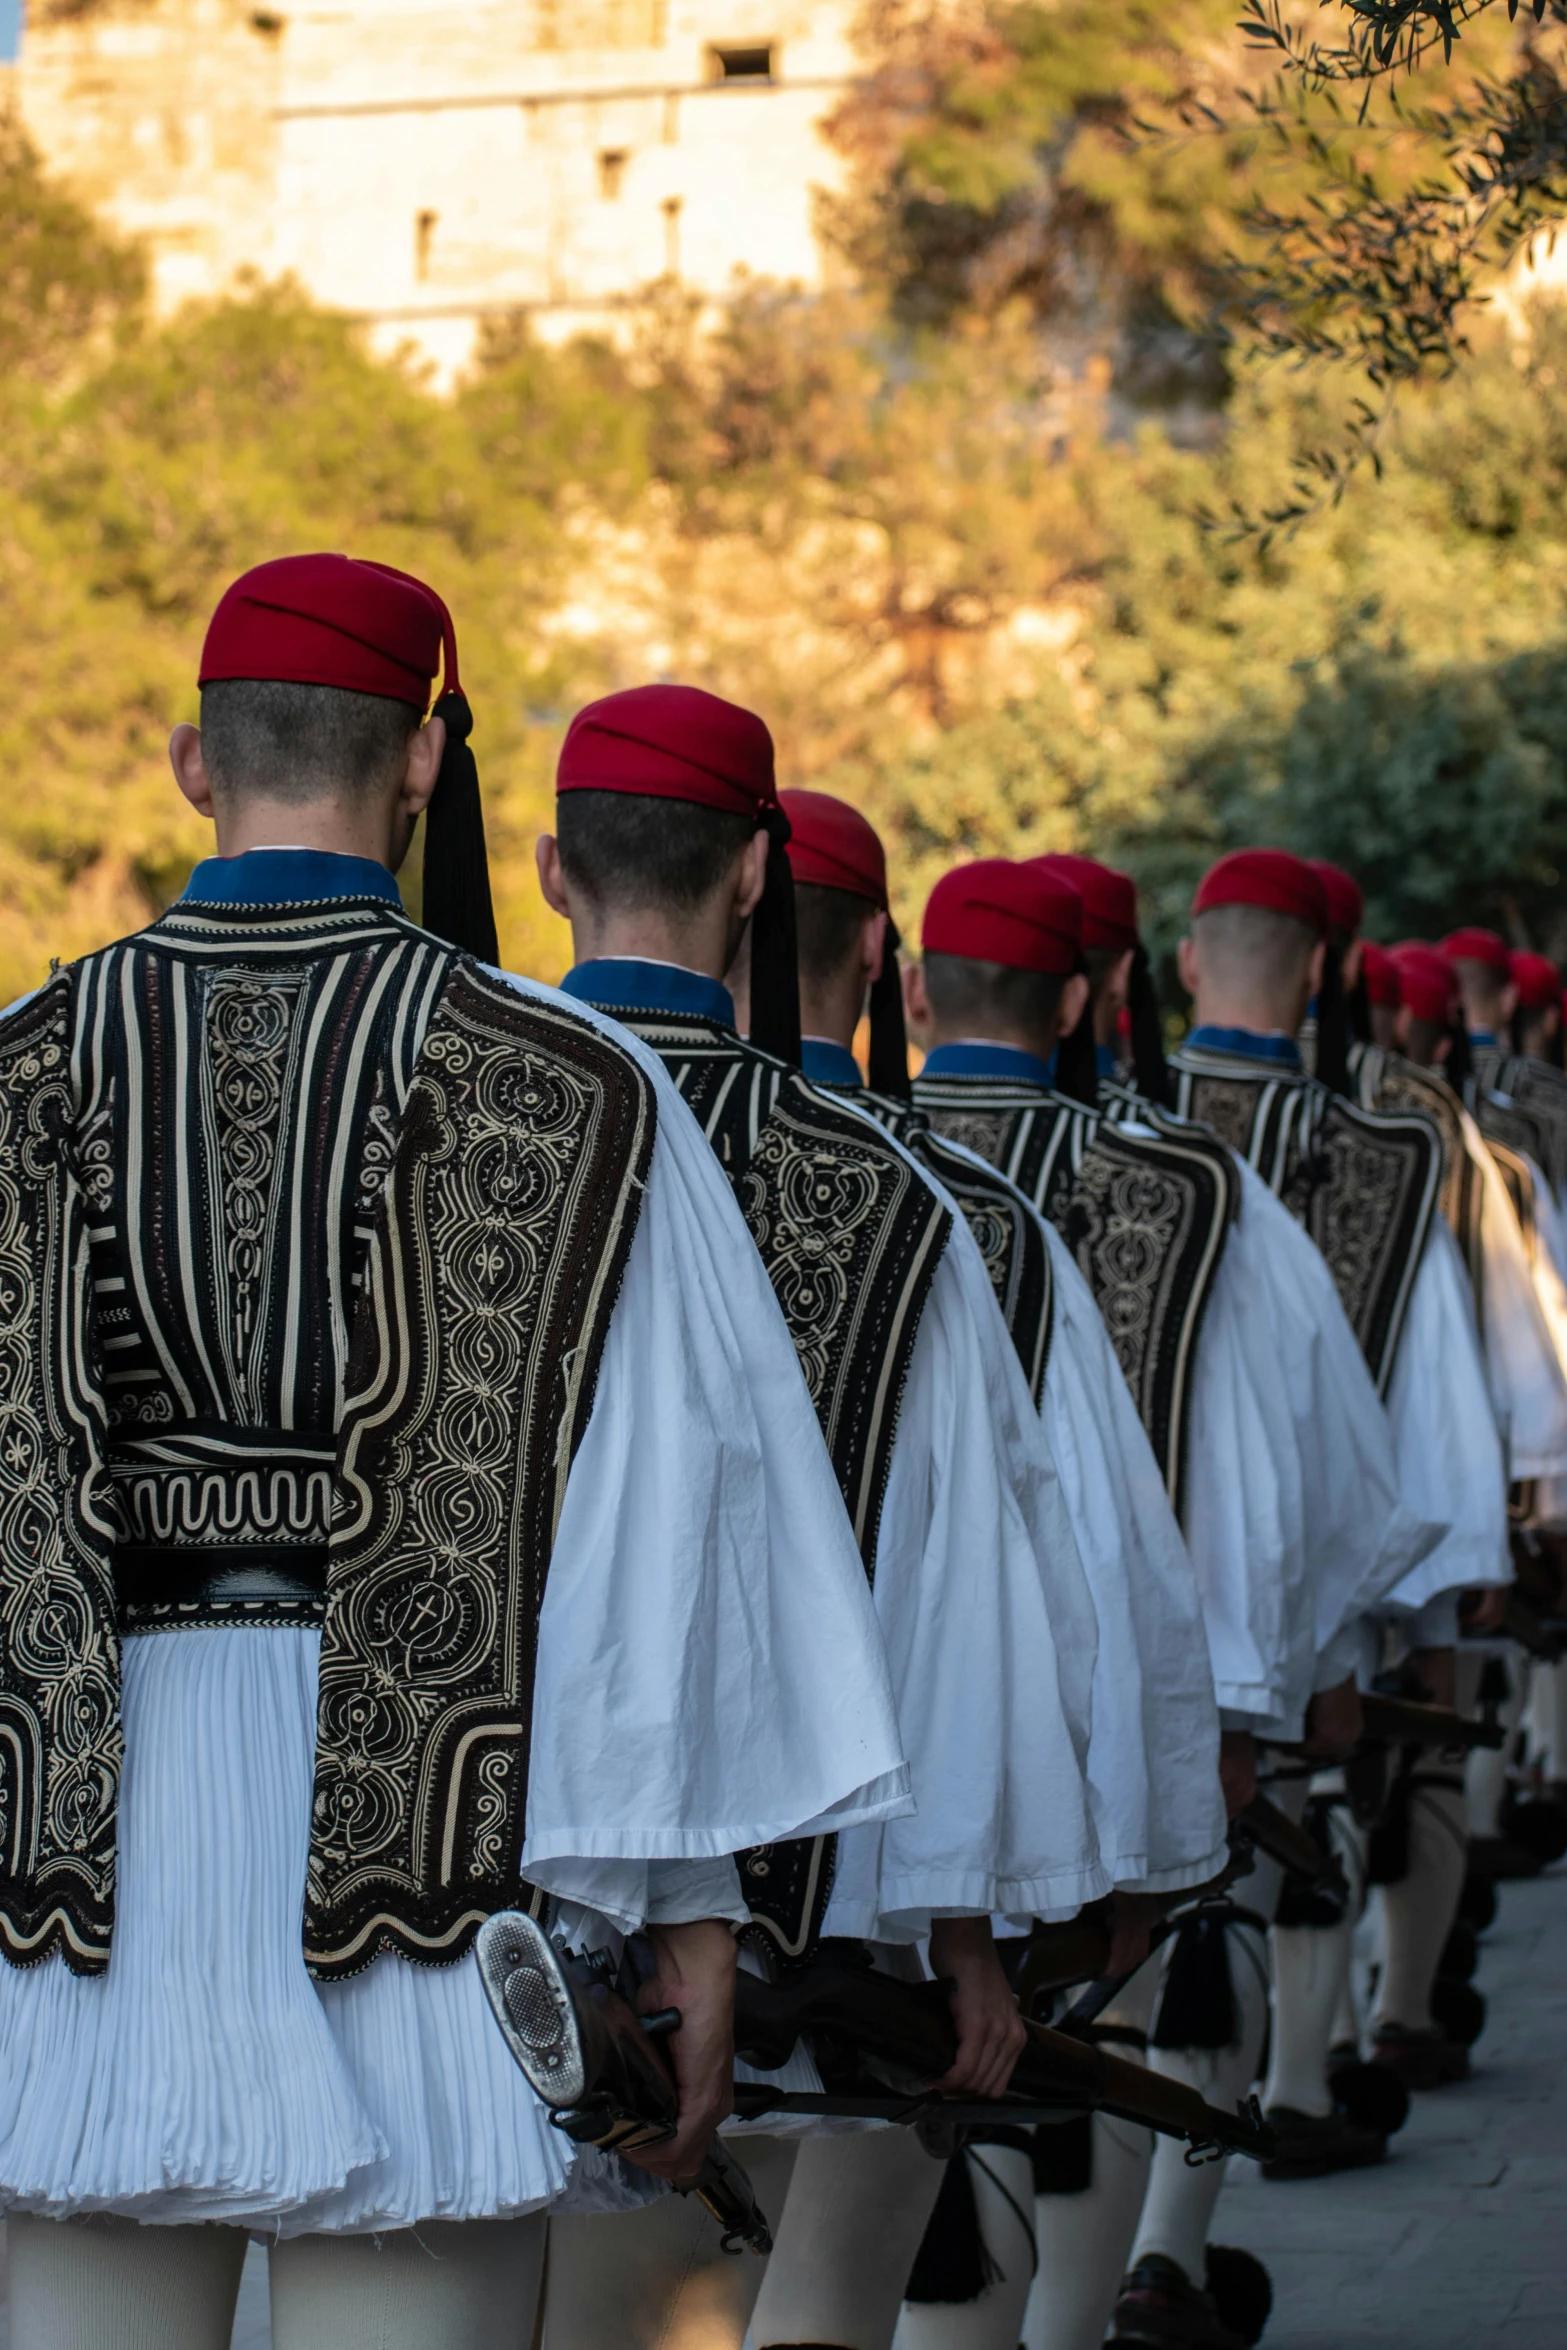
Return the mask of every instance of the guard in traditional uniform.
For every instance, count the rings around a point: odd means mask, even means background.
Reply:
[[[1022,2037],[988,1921],[1067,1915],[1111,1885],[1116,1861],[1099,1853],[1089,1724],[1097,1627],[1049,1445],[969,1229],[906,1151],[873,1122],[802,1078],[791,883],[768,729],[753,715],[696,689],[668,685],[613,695],[577,714],[560,757],[556,836],[539,844],[545,897],[571,920],[577,959],[565,990],[622,1020],[660,1055],[735,1188],[794,1337],[888,1639],[919,1808],[915,1819],[864,1837],[755,1851],[741,1861],[757,1964],[787,1968],[826,1939],[853,1938],[894,1968],[928,1960],[955,1988],[960,2057],[947,2085],[989,2095],[1009,2077]],[[562,2231],[551,2271],[548,2333],[565,2345],[603,2328],[592,2314],[613,2304],[630,2340],[731,2342],[836,2344],[885,2350],[942,2169],[902,2132],[806,2129],[793,2140],[747,2138],[764,2181],[792,2175],[770,2265],[709,2262],[676,2225],[587,2222]],[[1181,1860],[1206,1867],[1223,1836],[1213,1716],[1198,1724]],[[749,931],[749,1039],[740,1037],[725,977]]]
[[[0,1874],[0,2194],[8,2211],[10,2340],[19,2350],[226,2346],[248,2240],[269,2239],[277,2350],[421,2350],[529,2340],[547,2208],[568,2192],[636,2203],[638,2172],[578,2158],[503,2049],[470,1947],[488,1915],[532,1899],[581,1947],[645,1926],[657,1953],[656,2000],[679,2008],[680,2131],[645,2167],[687,2178],[730,2101],[735,1849],[906,1814],[909,1788],[867,1586],[787,1332],[729,1188],[656,1058],[555,992],[498,976],[477,788],[451,619],[430,589],[387,568],[327,554],[264,564],[224,594],[201,657],[202,724],[174,730],[175,776],[218,840],[159,922],[64,969],[0,1021],[0,1236],[6,1440],[0,1451],[0,1699],[7,1836]],[[425,810],[425,929],[407,919],[393,877]]]

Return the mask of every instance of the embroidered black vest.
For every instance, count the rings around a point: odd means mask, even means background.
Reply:
[[[1504,1055],[1497,1046],[1474,1045],[1471,1075],[1465,1089],[1466,1102],[1488,1142],[1501,1143],[1508,1151],[1532,1159],[1554,1186],[1567,1181],[1567,1079],[1549,1066],[1524,1056]]]
[[[319,1977],[355,1972],[383,1948],[433,1963],[459,1958],[485,1916],[518,1898],[537,1623],[566,1478],[586,1421],[655,1135],[653,1091],[630,1057],[581,1019],[506,988],[374,900],[296,908],[179,906],[148,931],[73,966],[0,1027],[0,1297],[11,1442],[0,1447],[0,1948],[18,1964],[58,1949],[78,1972],[102,1971],[112,1935],[120,1727],[119,1637],[194,1623],[323,1623],[316,1788],[304,1918],[306,1960]]]
[[[1386,1394],[1418,1266],[1443,1180],[1442,1136],[1424,1112],[1372,1112],[1346,1101],[1298,1070],[1185,1045],[1170,1060],[1178,1110],[1209,1125],[1252,1166],[1318,1244],[1380,1393]]]
[[[790,1329],[868,1576],[874,1581],[880,1519],[904,1386],[930,1288],[950,1231],[950,1215],[918,1173],[869,1120],[820,1092],[794,1071],[703,1016],[606,1007],[659,1054],[729,1175]],[[746,1933],[775,1961],[800,1962],[815,1950],[831,1890],[836,1839],[823,1837],[752,1849],[740,1855],[741,1880],[754,1921]]]
[[[1483,1286],[1483,1249],[1481,1243],[1483,1185],[1468,1146],[1458,1097],[1439,1075],[1387,1050],[1356,1042],[1350,1047],[1349,1066],[1360,1106],[1373,1111],[1422,1111],[1437,1126],[1442,1142],[1441,1211],[1459,1244],[1478,1306]]]
[[[838,1093],[872,1116],[912,1153],[954,1199],[979,1250],[1036,1405],[1041,1403],[1048,1364],[1053,1314],[1053,1272],[1051,1256],[1038,1213],[1014,1183],[934,1131],[927,1114],[909,1102],[865,1089],[821,1086],[820,1090]]]
[[[1093,1292],[1178,1516],[1183,1506],[1193,1369],[1202,1320],[1239,1200],[1239,1179],[1227,1153],[1210,1137],[1137,1103],[1136,1118],[1152,1132],[1126,1133],[1100,1113],[1027,1082],[924,1075],[914,1083],[915,1100],[939,1133],[991,1159],[1056,1224]]]

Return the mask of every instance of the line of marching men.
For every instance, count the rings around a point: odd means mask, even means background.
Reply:
[[[1461,1959],[1494,1883],[1566,1845],[1567,1701],[1552,1655],[1567,1491],[1567,1106],[1555,975],[1481,931],[1375,954],[1350,876],[1263,848],[1223,857],[1200,883],[1179,955],[1195,1025],[1167,1058],[1131,882],[1090,858],[976,859],[945,875],[901,952],[881,840],[843,801],[778,787],[767,726],[717,696],[670,684],[611,694],[573,719],[538,874],[576,956],[560,991],[500,971],[452,617],[407,574],[324,554],[264,564],[226,592],[201,654],[201,725],[174,729],[174,775],[218,839],[167,913],[0,1014],[0,1818],[0,2179],[17,2350],[221,2350],[249,2238],[268,2240],[277,2350],[463,2350],[472,2343],[896,2350],[1236,2350],[1266,2323],[1266,2277],[1207,2241],[1223,2170],[1108,2114],[970,2130],[955,2155],[826,2093],[824,2043],[734,2054],[735,1966],[785,1986],[824,1953],[885,1987],[942,1984],[956,2050],[940,2092],[994,2105],[1028,2044],[1018,1999],[1232,2112],[1258,2081],[1279,2181],[1381,2161],[1408,2099],[1462,2079],[1478,2017]],[[507,2055],[480,1981],[476,1941],[524,1902],[575,1955],[642,1951],[644,2013],[675,2019],[676,2134],[628,2161],[568,2138]],[[769,2259],[732,2258],[689,2183],[721,2123],[774,2225]],[[1496,1722],[1485,1742],[1367,1734],[1372,1692]],[[1287,1818],[1282,1846],[1234,1878],[1231,1827],[1264,1787]],[[1090,1984],[1041,1974],[1043,1937],[1087,1917],[1099,1952]],[[1376,1908],[1375,2006],[1356,2008],[1350,1948],[1364,1903]],[[425,813],[422,925],[403,913],[394,876]],[[553,2046],[554,2010],[518,1995],[512,2035]]]
[[[882,841],[860,814],[827,793],[784,790],[799,975],[800,1071],[816,1093],[881,1126],[954,1213],[948,1260],[982,1261],[998,1312],[985,1316],[973,1272],[970,1333],[916,1342],[944,1390],[929,1424],[916,1380],[892,1442],[921,1452],[927,1501],[962,1480],[955,1541],[884,1518],[871,1567],[922,1806],[939,1786],[955,1850],[994,1888],[1010,1867],[993,1781],[962,1826],[977,1721],[1030,1707],[1025,1649],[960,1655],[953,1610],[977,1610],[999,1541],[971,1412],[1006,1426],[1027,1388],[1046,1435],[1093,1620],[1074,1621],[1057,1578],[1046,1582],[1057,1670],[1090,1646],[1083,1781],[1112,1905],[1115,1995],[1089,2027],[1099,2039],[1232,2105],[1259,2081],[1279,2181],[1380,2162],[1415,2093],[1463,2079],[1484,2007],[1466,1981],[1497,1876],[1532,1872],[1567,1844],[1567,1812],[1521,1790],[1505,1751],[1378,1750],[1364,1735],[1358,1693],[1375,1688],[1519,1725],[1530,1652],[1501,1631],[1516,1558],[1526,1563],[1539,1653],[1558,1597],[1550,1536],[1567,1501],[1567,1250],[1557,1185],[1567,1165],[1558,974],[1480,929],[1385,954],[1360,939],[1361,893],[1347,872],[1266,849],[1227,855],[1202,880],[1179,956],[1195,1022],[1167,1060],[1131,880],[1084,855],[969,862],[938,883],[901,969]],[[1094,2350],[1109,2341],[1226,2350],[1261,2337],[1271,2289],[1255,2260],[1207,2241],[1223,2171],[1122,2120],[974,2131],[944,2173],[905,2135],[761,2118],[736,2128],[779,2237],[769,2266],[726,2260],[700,2207],[671,2200],[615,2225],[564,2217],[553,2225],[547,2338],[939,2350]],[[632,873],[601,793],[637,791],[637,756],[610,783],[589,747],[598,728],[689,756],[678,690],[601,703],[576,722],[562,762],[559,834],[541,848],[542,885],[579,944],[566,989],[627,1023],[661,1055],[738,1176],[743,1155],[717,1106],[731,1087],[784,1102],[799,1081],[756,1052],[755,977],[739,938],[761,878],[736,867],[700,901]],[[928,1884],[902,1914],[856,1899],[845,1869],[814,1911],[773,1900],[773,1850],[743,1860],[749,1964],[780,1970],[852,1932],[889,1968],[912,1941],[951,1980],[949,1902]],[[1221,1823],[1262,1783],[1339,1861],[1337,1884],[1304,1889],[1265,1859],[1228,1899],[1196,1902],[1140,1966],[1152,1916],[1211,1872]],[[1362,2018],[1351,1981],[1352,1938],[1368,1897],[1378,1910],[1373,2010]],[[1031,1919],[1016,1894],[993,1899],[993,1945],[1018,1980]],[[1532,1711],[1540,1774],[1556,1778],[1557,1669],[1542,1671]],[[826,1209],[821,1249],[841,1248],[855,1213],[847,1185]],[[775,1255],[770,1268],[804,1355],[811,1337]],[[909,1706],[944,1670],[953,1716]],[[924,1050],[920,1076],[907,1080],[909,1027]],[[1004,1403],[999,1321],[1015,1355]]]

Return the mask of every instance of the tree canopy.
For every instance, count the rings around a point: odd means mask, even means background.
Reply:
[[[760,709],[778,737],[782,778],[844,791],[885,829],[905,935],[939,871],[968,853],[1082,846],[1129,864],[1166,949],[1203,861],[1245,839],[1284,841],[1356,866],[1385,937],[1481,918],[1563,952],[1560,875],[1567,837],[1567,320],[1546,302],[1483,323],[1444,380],[1412,385],[1381,445],[1382,484],[1271,538],[1236,538],[1209,518],[1287,500],[1303,459],[1334,428],[1332,388],[1230,349],[1219,377],[1184,376],[1176,399],[1138,376],[1122,286],[1173,336],[1229,263],[1257,153],[1186,189],[1108,121],[1140,104],[1137,77],[1201,97],[1230,37],[1208,0],[1131,18],[1119,81],[1102,12],[962,10],[951,139],[927,67],[856,117],[861,191],[838,224],[869,256],[852,292],[742,285],[717,319],[663,288],[632,343],[540,348],[519,322],[500,325],[452,396],[284,284],[159,319],[147,309],[140,265],[68,203],[13,134],[0,149],[0,330],[0,473],[9,525],[0,546],[9,687],[0,721],[0,1002],[64,958],[136,925],[174,893],[206,834],[175,795],[163,752],[170,724],[196,714],[195,670],[206,617],[228,577],[268,555],[325,544],[428,575],[456,612],[488,810],[503,952],[515,966],[556,977],[569,949],[531,874],[562,728],[581,698],[655,675],[690,678]],[[1072,310],[1065,343],[1045,280],[994,259],[1008,204],[1039,196],[1039,124],[1058,124],[1043,204],[1069,179],[1109,294]],[[910,272],[908,192],[960,186],[976,273]],[[1025,91],[993,64],[1026,34],[1038,69]],[[999,111],[990,182],[963,179],[988,144],[986,107]]]

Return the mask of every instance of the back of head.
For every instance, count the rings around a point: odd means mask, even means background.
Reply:
[[[330,552],[280,558],[252,569],[225,590],[206,633],[199,673],[203,765],[219,804],[251,797],[295,806],[325,799],[347,804],[392,792],[402,780],[409,741],[424,720],[437,672],[443,676],[436,712],[445,727],[445,749],[426,817],[423,918],[429,928],[489,962],[498,956],[477,774],[468,741],[473,719],[459,679],[455,628],[445,603],[426,583],[388,566]]]
[[[255,797],[295,806],[322,799],[363,802],[391,788],[401,774],[409,740],[422,722],[423,710],[403,702],[336,687],[233,678],[207,683],[201,693],[202,756],[215,795],[222,804]]]
[[[1241,850],[1222,858],[1203,878],[1194,897],[1192,931],[1204,980],[1235,1001],[1255,997],[1260,1007],[1283,1002],[1305,988],[1313,951],[1327,931],[1327,898],[1321,880],[1309,864],[1285,851]]]
[[[672,684],[641,687],[604,697],[576,714],[563,745],[557,771],[557,843],[566,880],[601,908],[625,912],[661,907],[683,915],[706,905],[735,873],[743,850],[760,829],[769,835],[766,884],[751,927],[751,1036],[762,1048],[798,1063],[800,1044],[793,887],[784,848],[789,827],[777,800],[773,739],[760,717],[701,689]]]
[[[1512,982],[1510,949],[1500,935],[1481,926],[1467,926],[1450,933],[1441,941],[1441,952],[1455,969],[1469,1026],[1496,1029],[1504,1016],[1504,998]]]
[[[935,1019],[948,1034],[1023,1040],[1044,1055],[1051,1049],[1066,979],[1080,966],[1083,903],[1075,890],[1031,865],[986,858],[955,869],[938,883],[927,905],[923,927],[923,969],[926,990]]]

